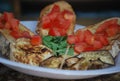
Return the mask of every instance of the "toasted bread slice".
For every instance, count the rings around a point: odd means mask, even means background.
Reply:
[[[70,11],[72,14],[72,20],[68,28],[66,33],[68,34],[66,35],[72,34],[74,32],[74,28],[76,20],[76,16],[70,4],[64,1],[60,1],[56,2],[52,4],[47,6],[41,11],[37,26],[36,31],[39,35],[44,36],[48,35],[49,31],[49,29],[44,29],[42,25],[43,21],[42,20],[43,17],[50,13],[54,5],[58,5],[60,9],[60,13],[61,12],[65,10]],[[65,15],[66,18],[71,18],[67,15]],[[65,24],[67,23],[63,23],[61,24]],[[51,23],[52,24],[55,22]],[[45,20],[44,22],[46,22]]]

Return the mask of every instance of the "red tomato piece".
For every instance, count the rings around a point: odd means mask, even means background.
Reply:
[[[94,45],[88,45],[87,47],[86,45],[85,51],[94,51],[96,49],[92,46]]]
[[[61,36],[60,31],[56,28],[50,28],[49,33],[49,35],[54,36]]]
[[[59,14],[56,18],[54,22],[53,23],[55,27],[61,28],[68,29],[68,27],[69,27],[71,22],[70,21],[70,20],[65,19],[64,16],[65,15]]]
[[[19,31],[19,20],[12,18],[9,22],[10,26],[11,24],[12,30],[13,31]]]
[[[3,14],[5,22],[6,21],[11,21],[12,18],[14,18],[13,13],[5,12]]]
[[[0,22],[3,23],[4,21],[4,16],[2,16],[4,15],[0,16]]]
[[[81,43],[75,44],[74,48],[75,52],[80,53],[84,51],[85,51],[85,49],[87,46],[87,44],[83,42]]]
[[[62,13],[65,19],[69,20],[73,20],[73,13],[70,11],[66,10],[65,9]]]
[[[113,20],[109,20],[100,25],[96,31],[97,32],[101,32],[106,30],[107,28],[108,30],[109,25],[113,24],[117,24],[117,21],[119,20],[115,19],[111,19]]]
[[[87,30],[84,31],[85,37],[85,42],[90,45],[92,45],[94,42],[94,36],[91,31]]]
[[[51,28],[52,24],[51,26],[51,22],[48,16],[44,16],[43,18],[42,16],[42,26],[44,29]]]
[[[106,31],[109,37],[116,35],[119,31],[118,25],[117,24],[113,24],[111,25],[110,25],[108,29]]]
[[[65,36],[66,34],[66,30],[64,29],[60,29],[59,27],[58,31],[60,32],[60,36]]]
[[[84,32],[83,31],[79,29],[79,30],[76,31],[76,35],[78,39],[78,41],[76,42],[80,43],[78,42],[83,42],[85,38]]]
[[[71,44],[75,44],[77,39],[78,38],[74,35],[68,35],[67,40],[68,43]]]
[[[51,12],[51,13],[60,12],[60,7],[59,6],[55,4],[52,9]]]
[[[109,40],[108,42],[107,36],[106,36],[103,34],[96,34],[95,36],[95,40],[102,41],[100,42],[104,45],[108,45],[109,44]]]
[[[101,49],[103,46],[101,42],[102,41],[99,41],[95,40],[93,46],[95,49],[96,50]]]
[[[5,24],[5,28],[7,29],[11,29],[11,25],[7,22]]]
[[[15,31],[12,31],[11,30],[10,35],[16,39],[21,37],[21,34],[19,32]]]
[[[35,46],[35,45],[39,45],[42,44],[42,38],[40,36],[36,35],[35,35],[31,38],[30,42],[31,44]]]
[[[22,37],[29,38],[31,38],[31,36],[29,32],[27,31],[23,31],[22,33]]]
[[[3,23],[0,22],[0,29],[3,29],[4,27]]]

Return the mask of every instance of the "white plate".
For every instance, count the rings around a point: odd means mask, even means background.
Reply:
[[[9,60],[2,57],[0,57],[0,63],[1,63],[17,71],[27,74],[36,76],[43,77],[58,79],[80,79],[89,78],[97,76],[106,74],[110,74],[120,72],[120,54],[119,54],[116,59],[116,61],[115,59],[116,65],[114,66],[112,66],[108,68],[96,70],[88,70],[84,71],[78,70],[80,71],[70,70],[66,70],[54,69],[41,67],[33,66],[25,64],[14,62]],[[34,31],[37,23],[35,22],[37,21],[22,21],[21,23],[28,27],[30,29]],[[76,25],[76,29],[83,27],[83,26],[80,25]]]

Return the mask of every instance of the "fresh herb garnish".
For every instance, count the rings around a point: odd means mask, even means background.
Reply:
[[[67,37],[65,36],[44,36],[43,39],[43,44],[50,48],[55,52],[53,53],[57,56],[60,55],[64,55],[68,45],[67,40],[66,42]],[[70,48],[68,52],[68,55],[73,55],[74,51],[73,48]]]

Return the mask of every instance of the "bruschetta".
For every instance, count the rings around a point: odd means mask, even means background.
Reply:
[[[81,52],[88,51],[103,50],[111,50],[113,45],[119,42],[120,42],[120,18],[116,17],[112,18],[111,18],[104,20],[101,22],[94,25],[89,26],[82,29],[77,30],[74,35],[72,35],[68,36],[68,40],[67,38],[68,43],[73,44],[75,44],[75,48],[74,46],[75,51],[79,53]],[[117,53],[119,51],[118,49]]]
[[[54,36],[63,36],[71,34],[73,34],[76,20],[76,16],[74,11],[70,4],[65,1],[59,1],[57,2],[56,2],[47,6],[41,10],[40,15],[37,26],[36,30],[37,34],[39,34],[41,36],[45,36],[49,35]]]
[[[19,62],[32,65],[39,66],[40,62],[41,62],[46,59],[52,56],[53,55],[52,50],[47,47],[43,45],[42,44],[42,40],[40,36],[36,35],[32,32],[26,27],[21,24],[16,18],[14,18],[13,14],[8,12],[4,12],[4,13],[0,15],[0,41],[1,39],[0,45],[1,49],[0,50],[4,56],[8,56],[6,57],[13,61]]]

